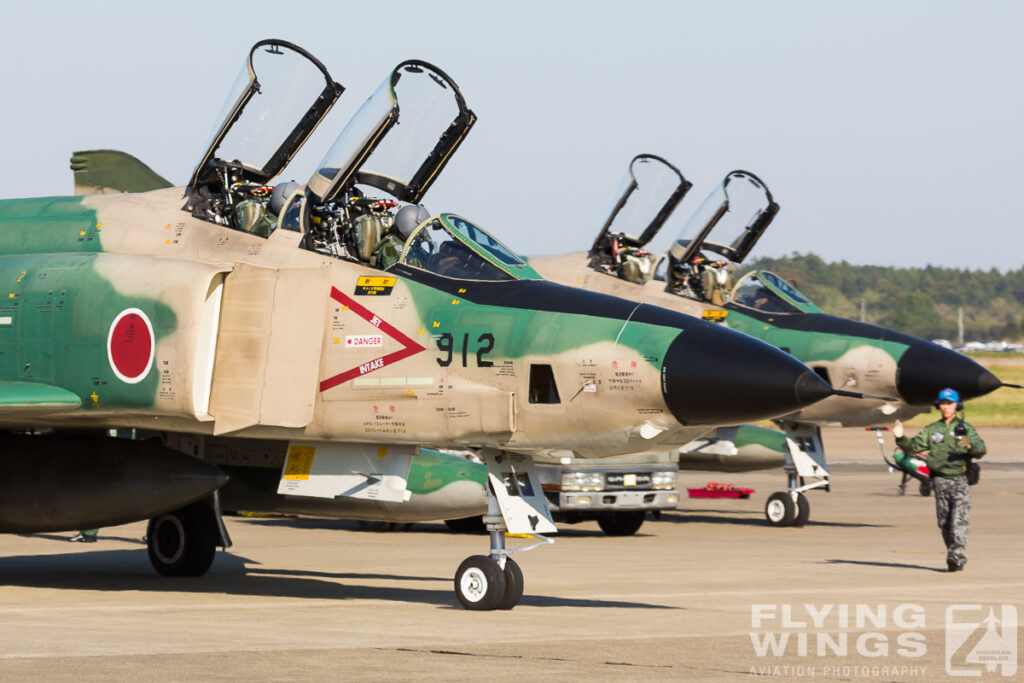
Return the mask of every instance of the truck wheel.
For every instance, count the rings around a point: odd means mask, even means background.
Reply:
[[[609,536],[626,536],[635,534],[643,524],[645,515],[644,511],[630,511],[626,512],[602,513],[597,519],[599,527]]]
[[[146,532],[148,554],[151,564],[157,572],[165,576],[200,576],[208,570],[214,559],[219,532],[213,510],[205,501],[200,500],[180,509],[161,515],[150,520]]]
[[[766,518],[770,525],[775,526],[788,526],[792,525],[796,514],[795,504],[788,492],[776,492],[769,497],[766,503],[765,512]]]

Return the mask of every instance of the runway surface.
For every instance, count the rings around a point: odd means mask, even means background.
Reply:
[[[68,533],[0,537],[0,680],[138,680],[481,679],[514,680],[530,678],[645,680],[942,680],[948,673],[981,670],[965,654],[986,635],[985,616],[1024,615],[1024,429],[982,429],[990,449],[974,501],[966,572],[948,574],[931,498],[897,495],[898,476],[884,469],[875,437],[861,430],[826,430],[825,440],[833,472],[833,491],[810,493],[811,521],[805,528],[769,528],[762,517],[765,498],[785,485],[781,471],[740,474],[681,473],[681,488],[718,481],[756,488],[751,500],[682,500],[678,510],[646,523],[635,537],[610,538],[591,523],[564,527],[555,544],[516,556],[525,574],[526,596],[512,612],[474,613],[459,608],[452,589],[453,571],[467,555],[487,553],[487,537],[450,534],[442,524],[419,524],[406,532],[362,532],[352,522],[320,519],[227,519],[235,547],[219,554],[209,574],[192,580],[157,577],[146,559],[143,522],[104,530],[96,544],[67,543]],[[1000,628],[1021,674],[1021,628],[1008,645],[1009,619]],[[1006,681],[999,667],[982,678]]]

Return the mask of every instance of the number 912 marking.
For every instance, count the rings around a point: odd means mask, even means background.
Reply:
[[[493,362],[484,358],[485,354],[493,351],[495,339],[491,333],[483,333],[477,337],[475,354],[477,367],[493,367]],[[437,340],[437,349],[447,355],[436,358],[438,365],[446,368],[452,364],[455,352],[454,336],[449,333],[443,333]],[[468,367],[467,358],[470,344],[469,333],[462,334],[461,355],[462,367]]]

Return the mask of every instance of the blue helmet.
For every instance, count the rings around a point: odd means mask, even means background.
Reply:
[[[960,398],[958,392],[951,388],[945,388],[939,392],[936,402],[937,403],[944,401],[949,401],[955,403],[960,403]]]

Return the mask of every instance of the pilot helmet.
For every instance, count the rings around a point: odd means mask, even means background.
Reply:
[[[959,404],[960,400],[958,392],[951,388],[946,388],[940,391],[936,400],[936,404],[946,401]]]
[[[396,213],[395,220],[395,227],[403,239],[407,239],[415,229],[419,225],[430,217],[430,213],[421,205],[414,205],[410,204],[403,207]]]
[[[288,198],[300,187],[298,183],[294,181],[287,181],[289,182],[280,183],[275,186],[271,194],[268,207],[271,213],[279,216],[283,209]]]

